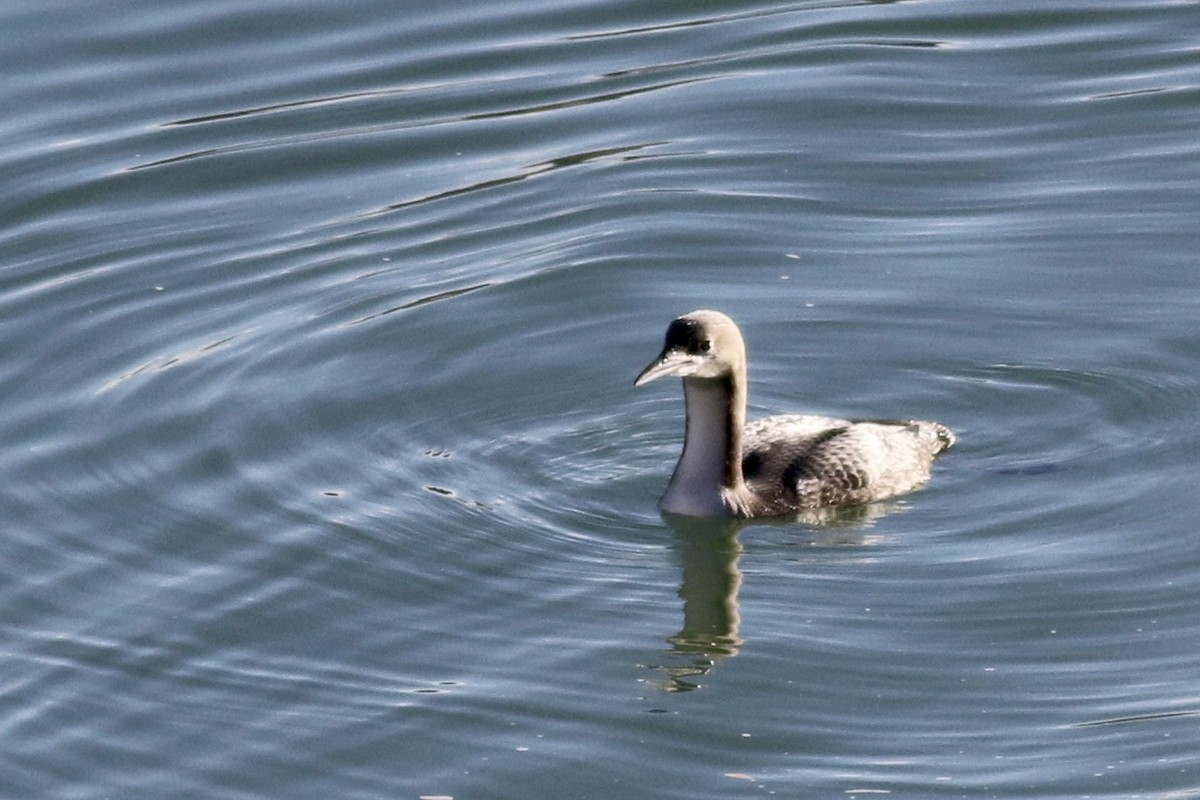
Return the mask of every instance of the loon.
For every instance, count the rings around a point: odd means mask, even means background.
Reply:
[[[730,317],[715,310],[697,310],[673,320],[668,327],[662,352],[634,380],[637,387],[664,376],[682,377],[686,409],[685,440],[681,456],[658,507],[665,512],[692,517],[777,517],[811,510],[859,505],[909,492],[928,481],[933,460],[957,441],[952,431],[941,423],[915,420],[899,421],[855,420],[796,414],[771,416],[746,424],[747,384],[746,348],[740,330]]]

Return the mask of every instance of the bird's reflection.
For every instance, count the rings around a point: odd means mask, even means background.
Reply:
[[[683,626],[677,633],[667,639],[670,646],[665,663],[655,667],[663,676],[655,683],[662,692],[684,692],[701,688],[703,680],[724,660],[736,656],[743,644],[739,632],[740,620],[738,597],[742,576],[738,563],[744,551],[738,534],[751,523],[744,520],[715,518],[694,518],[664,513],[663,518],[673,530],[675,551],[681,567],[681,583],[678,593],[683,602]],[[851,508],[810,512],[808,517],[778,520],[779,524],[793,526],[803,522],[801,545],[838,546],[867,544],[876,539],[866,532],[873,522],[885,514],[900,508],[898,504],[879,503]],[[760,519],[755,525],[772,524]]]
[[[675,550],[682,569],[682,577],[679,594],[683,602],[683,628],[669,639],[673,663],[663,666],[667,678],[659,687],[667,691],[686,691],[699,687],[695,680],[705,675],[722,660],[736,655],[742,643],[739,632],[738,592],[743,578],[737,563],[743,551],[738,535],[744,523],[728,520],[702,520],[671,516],[668,521],[675,533]]]

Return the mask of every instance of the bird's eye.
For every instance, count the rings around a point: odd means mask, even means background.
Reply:
[[[707,339],[702,339],[699,343],[699,350],[703,353],[707,353],[711,350],[712,344],[711,340]]]

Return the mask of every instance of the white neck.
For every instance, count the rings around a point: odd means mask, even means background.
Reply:
[[[690,378],[683,381],[686,407],[686,428],[684,448],[666,491],[659,504],[664,511],[695,516],[727,515],[731,511],[728,501],[729,492],[740,493],[745,491],[741,470],[741,441],[744,418],[744,389],[731,380]]]

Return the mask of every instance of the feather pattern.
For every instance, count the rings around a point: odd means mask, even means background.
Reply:
[[[742,465],[743,477],[749,491],[767,506],[783,511],[860,504],[912,491],[928,480],[933,458],[953,443],[954,435],[940,423],[917,421],[860,421],[808,415],[779,415],[753,421],[744,428]]]

